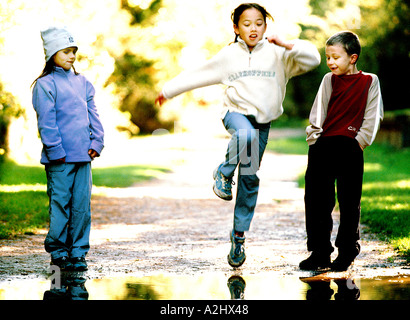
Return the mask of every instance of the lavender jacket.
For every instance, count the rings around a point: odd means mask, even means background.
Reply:
[[[38,123],[38,127],[43,147],[41,158],[41,163],[46,164],[53,160],[61,159],[65,157],[66,162],[90,162],[91,158],[88,154],[88,150],[92,149],[100,154],[104,146],[104,132],[94,101],[95,90],[92,84],[81,74],[75,75],[71,68],[68,72],[62,68],[57,67],[52,73],[42,78],[38,79],[33,89],[32,98],[33,106],[37,114]]]

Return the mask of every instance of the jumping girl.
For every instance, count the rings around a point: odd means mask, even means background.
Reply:
[[[244,246],[245,238],[244,232],[249,230],[257,200],[259,181],[257,174],[268,139],[270,123],[283,113],[282,103],[285,95],[286,84],[290,78],[308,72],[320,64],[320,56],[318,50],[310,42],[299,40],[284,42],[276,36],[264,37],[267,26],[266,19],[272,17],[265,8],[255,3],[245,3],[236,8],[232,14],[233,27],[235,34],[235,42],[223,48],[219,53],[206,63],[192,70],[184,72],[165,84],[156,101],[161,105],[167,100],[189,90],[215,84],[222,84],[226,86],[223,102],[221,118],[225,127],[232,136],[228,146],[224,161],[215,169],[213,176],[215,181],[213,188],[216,195],[225,200],[232,200],[232,188],[234,172],[238,166],[237,191],[233,225],[230,237],[232,246],[228,256],[228,263],[235,268],[241,266],[246,259]]]

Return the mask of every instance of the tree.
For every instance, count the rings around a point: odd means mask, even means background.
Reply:
[[[358,62],[358,69],[377,74],[380,80],[385,111],[409,108],[409,104],[403,92],[406,92],[407,84],[400,75],[399,70],[409,71],[410,47],[409,37],[410,33],[409,25],[410,13],[408,4],[401,0],[360,0],[356,1],[348,0],[310,0],[309,4],[312,10],[312,15],[307,21],[301,24],[302,30],[301,37],[314,42],[320,50],[322,58],[324,57],[325,40],[338,31],[349,30],[358,34],[362,45],[362,53]],[[308,114],[321,79],[328,70],[323,60],[320,67],[309,73],[291,80],[290,85],[291,101],[298,105],[297,110],[290,108],[290,111],[299,116],[305,118]]]
[[[2,83],[0,81],[0,164],[3,160],[3,156],[7,153],[8,147],[8,139],[7,141],[8,133],[8,128],[13,117],[19,117],[23,112],[23,111],[18,103],[16,103],[14,96],[10,93],[4,90]]]
[[[140,128],[137,133],[131,128],[121,128],[128,131],[132,134],[140,133],[142,134],[151,133],[159,128],[170,129],[172,124],[168,122],[163,122],[158,119],[158,110],[155,105],[156,92],[153,88],[153,82],[152,75],[154,71],[152,67],[153,61],[146,60],[145,58],[138,56],[126,51],[122,56],[116,59],[115,64],[115,69],[111,76],[107,79],[107,84],[111,83],[115,83],[116,87],[116,93],[122,96],[120,110],[123,112],[130,112],[130,121]]]
[[[8,149],[8,129],[12,118],[16,118],[23,114],[24,112],[20,104],[16,102],[16,98],[9,92],[4,89],[2,82],[0,82],[0,163],[3,161],[4,157],[7,153]],[[9,0],[0,3],[0,11],[2,14],[2,23],[0,26],[0,33],[5,30],[13,27],[14,23],[9,15],[15,9],[12,5],[11,0]],[[0,37],[0,54],[2,54],[4,50],[3,47],[3,39],[4,38]]]
[[[401,0],[384,0],[379,7],[366,6],[366,2],[360,5],[364,24],[358,31],[359,36],[365,40],[366,47],[363,51],[362,61],[363,68],[369,68],[379,75],[385,110],[395,110],[409,108],[409,101],[404,93],[408,90],[408,81],[403,80],[410,69],[410,14],[409,5]]]
[[[138,130],[131,128],[120,128],[118,129],[126,130],[132,135],[137,133],[142,134],[148,134],[160,128],[170,130],[172,125],[171,121],[161,121],[159,118],[159,112],[155,104],[155,98],[157,93],[155,89],[154,78],[155,71],[153,68],[154,61],[147,59],[126,49],[123,54],[115,59],[115,68],[113,72],[106,82],[106,86],[114,82],[116,88],[115,92],[121,96],[121,103],[120,110],[123,112],[129,112],[131,122],[137,126]],[[143,25],[149,22],[152,17],[156,14],[161,6],[161,0],[153,0],[149,6],[144,9],[138,6],[131,6],[127,0],[121,0],[121,8],[128,11],[131,15],[130,26]]]

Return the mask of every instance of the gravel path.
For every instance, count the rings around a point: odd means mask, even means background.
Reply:
[[[232,273],[232,269],[227,263],[226,257],[230,247],[228,234],[232,226],[234,202],[226,202],[217,198],[212,191],[212,171],[222,159],[228,141],[226,137],[215,138],[180,134],[175,136],[152,137],[133,141],[127,158],[139,163],[164,164],[165,159],[172,167],[172,171],[154,180],[124,189],[94,188],[92,203],[93,218],[91,236],[91,249],[87,258],[89,266],[88,279],[127,275],[144,276],[160,273],[179,275],[196,275],[214,272],[226,274]],[[308,256],[305,243],[303,190],[296,187],[295,178],[306,169],[307,156],[283,155],[267,152],[264,157],[260,172],[261,188],[255,216],[250,230],[246,235],[247,260],[238,272],[245,274],[256,274],[262,272],[270,272],[279,276],[291,275],[307,276],[297,268],[299,261]],[[44,251],[43,243],[47,230],[39,230],[36,234],[23,236],[10,240],[0,240],[0,280],[45,278],[49,264],[49,255]],[[357,277],[391,276],[409,273],[409,269],[387,244],[379,240],[362,226],[362,251],[350,271]],[[106,148],[105,153],[117,156],[121,147],[112,145]],[[272,139],[288,132],[276,131],[272,133]],[[334,216],[336,231],[338,218],[336,212]]]

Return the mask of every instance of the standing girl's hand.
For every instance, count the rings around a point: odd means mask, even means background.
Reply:
[[[163,95],[162,91],[158,96],[155,101],[155,103],[157,103],[161,106],[163,106],[161,105],[167,101],[167,100]]]
[[[89,149],[88,153],[91,159],[94,160],[94,158],[101,156],[94,150],[93,149]]]
[[[50,161],[51,163],[56,164],[61,164],[65,163],[65,157],[63,158]]]
[[[288,50],[292,50],[294,44],[288,43],[283,41],[276,35],[272,35],[265,38],[271,43],[273,43],[279,46],[283,47]]]

